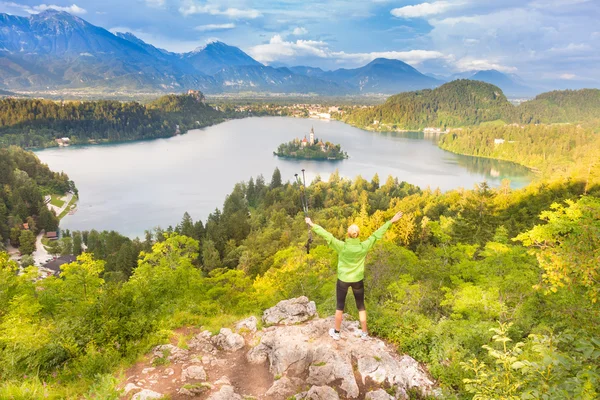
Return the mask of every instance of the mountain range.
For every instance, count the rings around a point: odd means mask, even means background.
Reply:
[[[113,33],[66,12],[49,10],[27,17],[0,14],[0,89],[33,91],[50,89],[95,88],[110,90],[138,91],[145,90],[169,92],[196,89],[210,94],[243,92],[310,93],[326,95],[369,94],[376,93],[387,94],[438,87],[447,80],[425,75],[402,61],[379,58],[360,68],[329,71],[307,66],[289,67],[276,67],[263,65],[238,48],[216,41],[188,53],[178,54],[154,47],[130,33]],[[492,83],[511,94],[524,94],[529,88],[514,79],[497,71],[474,71],[470,78]]]

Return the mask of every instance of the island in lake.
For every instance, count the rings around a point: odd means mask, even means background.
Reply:
[[[301,140],[297,138],[290,142],[281,144],[273,154],[280,157],[317,160],[342,160],[348,158],[348,154],[341,150],[341,146],[315,138],[314,128],[311,128],[308,140],[306,136]]]

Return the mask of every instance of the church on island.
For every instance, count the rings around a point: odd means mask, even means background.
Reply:
[[[315,141],[314,127],[311,127],[311,130],[309,135],[309,139],[308,140],[305,134],[304,138],[300,141],[299,139],[294,140],[298,143],[303,147],[312,146],[317,145],[324,153],[327,149],[326,145],[321,139],[317,144]]]
[[[311,129],[307,139],[306,134],[303,139],[296,138],[290,142],[281,144],[273,154],[277,156],[282,157],[301,159],[322,160],[342,160],[348,158],[348,155],[342,150],[340,145],[322,141],[315,137],[314,127],[311,127]]]

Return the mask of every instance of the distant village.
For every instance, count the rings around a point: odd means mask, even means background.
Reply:
[[[345,112],[341,106],[330,106],[318,104],[311,104],[297,103],[295,104],[260,104],[238,105],[233,105],[233,110],[237,112],[258,115],[284,116],[302,118],[309,118],[323,120],[339,119]],[[217,110],[223,106],[216,106]]]

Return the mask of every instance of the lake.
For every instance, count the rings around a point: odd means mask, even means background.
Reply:
[[[486,181],[492,186],[498,186],[503,179],[509,178],[514,189],[530,183],[531,176],[526,168],[507,162],[457,155],[437,148],[435,138],[427,138],[421,133],[374,133],[358,129],[337,121],[326,121],[277,117],[257,117],[230,121],[171,138],[106,145],[76,146],[46,149],[35,154],[54,171],[64,171],[77,185],[80,195],[77,212],[64,218],[61,223],[61,229],[80,230],[115,230],[130,237],[143,236],[145,230],[158,226],[165,228],[178,223],[186,210],[194,218],[205,221],[209,213],[222,206],[225,197],[233,188],[234,184],[262,174],[268,184],[275,166],[280,169],[284,181],[292,181],[295,174],[306,168],[307,182],[319,175],[325,180],[337,169],[341,177],[353,178],[359,175],[369,180],[377,173],[383,185],[389,175],[424,188],[439,188],[444,191],[460,187],[471,188],[477,183]],[[351,158],[334,162],[280,159],[272,155],[279,144],[308,134],[313,125],[317,138],[340,144]]]

